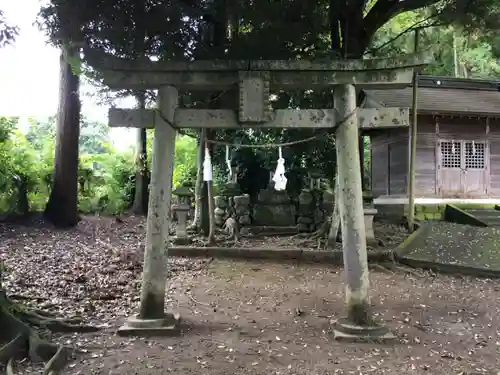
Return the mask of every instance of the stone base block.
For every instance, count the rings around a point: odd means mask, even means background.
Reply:
[[[385,326],[381,325],[375,325],[361,326],[354,324],[343,318],[334,322],[333,327],[334,339],[339,341],[360,342],[364,342],[368,343],[377,342],[383,343],[396,341],[397,337]]]
[[[364,216],[366,239],[368,245],[371,246],[375,246],[379,243],[378,242],[375,237],[374,229],[373,224],[374,218],[378,211],[376,209],[368,208],[364,208]]]
[[[175,236],[172,238],[172,242],[177,245],[188,245],[192,243],[192,239],[190,237],[184,236]]]
[[[127,320],[124,325],[119,328],[117,332],[118,336],[144,336],[148,337],[153,336],[176,336],[180,334],[180,316],[177,314],[166,314],[164,319],[143,319],[136,317],[132,317]]]

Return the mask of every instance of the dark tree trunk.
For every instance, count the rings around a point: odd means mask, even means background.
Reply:
[[[30,206],[28,196],[28,178],[22,174],[18,174],[13,180],[16,187],[17,193],[17,199],[15,211],[20,214],[24,216],[28,215],[30,210]]]
[[[79,146],[80,122],[79,73],[74,73],[70,62],[80,58],[78,48],[64,46],[60,58],[60,78],[59,105],[58,109],[53,181],[51,193],[45,209],[45,215],[50,222],[59,227],[70,227],[75,225],[79,222],[78,207],[78,168]]]
[[[224,50],[227,42],[228,24],[228,9],[226,1],[222,0],[218,0],[213,3],[215,16],[210,27],[205,30],[205,39],[211,43],[210,53],[211,57],[215,56],[219,58],[224,58]],[[208,182],[204,182],[201,196],[202,201],[201,210],[201,224],[203,234],[208,237],[208,242],[213,242],[215,230],[215,223],[213,195],[213,181]],[[210,154],[213,155],[213,144],[205,145],[204,139],[212,139],[216,132],[211,129],[203,129],[201,137],[203,146],[202,151],[204,156],[206,146],[209,150]],[[216,92],[208,95],[209,108],[218,108],[220,93]]]
[[[135,182],[135,190],[134,199],[132,207],[132,213],[139,215],[143,215],[147,214],[149,194],[149,172],[147,164],[147,134],[146,129],[140,128],[142,129],[137,129],[136,154],[135,167],[136,165]]]
[[[377,26],[370,26],[368,31],[364,26],[365,22],[363,17],[365,10],[363,6],[363,1],[351,0],[344,0],[339,2],[338,0],[329,0],[329,17],[331,41],[331,46],[332,54],[337,58],[356,59],[361,58],[369,44],[374,34],[378,28],[374,29]]]
[[[209,196],[208,191],[208,185],[206,181],[203,181],[203,186],[201,194],[201,227],[203,235],[207,237],[209,236],[210,230]]]
[[[364,191],[367,187],[365,181],[365,147],[364,136],[360,134],[358,144],[360,161],[361,171],[362,190]]]
[[[143,215],[147,214],[149,191],[148,187],[149,183],[149,173],[147,163],[147,133],[145,128],[137,129],[136,155],[135,164],[136,169],[135,178],[135,191],[134,200],[132,208],[132,213],[139,215]],[[138,107],[141,111],[145,109],[145,95],[141,94],[137,95]]]

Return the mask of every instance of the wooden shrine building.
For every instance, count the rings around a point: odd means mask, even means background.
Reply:
[[[500,203],[500,81],[496,81],[443,77],[419,76],[417,101],[418,127],[415,173],[415,203],[419,204],[457,201],[469,201],[489,203]],[[371,131],[369,135],[371,142],[371,188],[377,205],[408,203],[409,128],[402,128]],[[371,104],[375,103],[383,107],[412,107],[412,85],[401,89],[377,90],[367,90],[366,94]]]

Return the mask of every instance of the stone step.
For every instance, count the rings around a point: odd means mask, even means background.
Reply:
[[[492,217],[477,217],[476,215],[476,218],[484,222],[489,223],[487,222],[496,223],[500,223],[500,216]]]
[[[466,212],[480,220],[489,226],[500,226],[500,212],[499,210],[491,209],[469,209],[464,211],[466,211]]]
[[[299,233],[297,226],[261,226],[253,225],[244,227],[249,233],[257,235],[291,235]]]
[[[500,216],[500,212],[499,210],[491,209],[466,209],[468,210],[463,210],[470,214],[475,215],[493,215]]]
[[[478,219],[483,220],[490,220],[490,219],[494,220],[498,218],[500,218],[500,215],[487,215],[471,214],[473,216]]]
[[[483,222],[489,226],[487,227],[500,227],[500,220],[498,221],[485,221]]]

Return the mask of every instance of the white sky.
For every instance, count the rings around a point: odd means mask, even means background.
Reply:
[[[20,116],[24,120],[30,117],[43,118],[56,114],[58,103],[59,77],[59,50],[47,44],[45,35],[34,24],[40,5],[40,0],[2,0],[0,6],[9,22],[17,25],[20,29],[20,34],[14,45],[0,49],[0,116]],[[93,100],[82,95],[82,112],[91,120],[107,123],[107,113],[108,107],[97,105]],[[123,129],[111,129],[111,136],[116,146],[121,148],[133,143],[135,138],[131,133]],[[82,92],[92,91],[92,87],[82,87]],[[126,100],[126,104],[121,106],[134,105]]]

